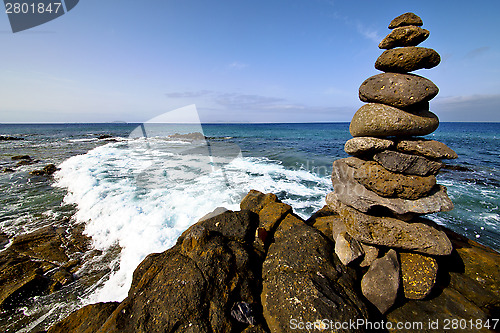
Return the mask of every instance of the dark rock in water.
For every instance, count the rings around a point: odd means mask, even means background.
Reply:
[[[39,261],[32,261],[28,256],[21,256],[8,249],[0,255],[0,308],[7,310],[20,306],[28,298],[43,293],[48,286],[49,281],[43,275],[43,263]]]
[[[47,164],[43,169],[39,170],[35,170],[29,173],[32,175],[39,176],[49,176],[51,175],[58,170],[56,166],[53,164]]]
[[[437,116],[431,112],[426,110],[416,113],[410,113],[387,105],[375,103],[370,103],[362,106],[355,114],[350,124],[350,132],[353,137],[376,136],[382,137],[393,136],[413,136],[426,135],[435,131],[439,125],[439,121]]]
[[[422,26],[423,22],[421,18],[415,14],[410,12],[409,12],[398,16],[391,21],[388,27],[389,29],[393,29],[402,26],[414,25],[415,26]]]
[[[391,248],[384,257],[374,260],[370,267],[362,279],[361,283],[361,287],[363,294],[371,303],[375,305],[382,314],[386,312],[395,302],[399,287],[399,265],[396,252]]]
[[[429,298],[425,300],[409,300],[393,308],[387,315],[387,320],[393,323],[400,322],[421,322],[423,317],[432,316],[431,322],[439,321],[440,329],[445,321],[468,322],[467,327],[462,331],[487,332],[492,332],[493,325],[492,318],[498,318],[500,311],[500,268],[498,264],[500,260],[500,254],[475,242],[457,234],[450,230],[445,230],[455,249],[452,255],[438,260],[439,270],[437,281]],[[435,332],[437,329],[431,329],[424,325],[422,332]],[[484,325],[488,319],[491,325],[489,330]],[[480,323],[482,327],[478,326],[471,327],[470,323]]]
[[[276,195],[270,193],[268,194],[264,194],[258,191],[254,190],[250,190],[248,194],[243,198],[240,204],[240,210],[249,210],[253,212],[258,214],[263,207],[267,204],[271,202],[278,202]]]
[[[24,140],[21,138],[13,137],[9,136],[0,135],[0,141],[11,141]]]
[[[3,232],[0,231],[0,250],[2,250],[9,242],[9,238],[7,234]]]
[[[15,166],[17,167],[22,166],[28,165],[32,165],[36,163],[36,161],[32,160],[21,160],[17,162]]]
[[[206,138],[202,133],[198,132],[192,132],[194,133],[182,134],[176,133],[168,136],[168,138],[178,139],[197,140],[205,140]]]
[[[275,234],[275,241],[270,247],[265,261],[263,265],[263,287],[261,299],[264,312],[264,317],[271,332],[286,332],[291,331],[292,319],[303,322],[317,322],[324,319],[336,322],[347,322],[352,318],[368,320],[368,312],[364,303],[355,288],[355,277],[354,273],[341,264],[336,257],[331,258],[332,246],[315,228],[306,225],[303,221],[289,214],[278,228]]]
[[[51,278],[52,283],[51,284],[49,288],[49,292],[54,292],[60,289],[64,286],[74,281],[74,277],[72,273],[63,268],[61,268],[54,273]]]
[[[12,160],[31,160],[31,157],[28,155],[16,155],[11,157]]]
[[[15,170],[11,168],[4,168],[3,171],[4,173],[8,173],[15,172]]]
[[[415,253],[400,252],[401,272],[401,278],[405,297],[409,299],[423,299],[429,295],[436,281],[438,266],[436,259]]]
[[[442,169],[446,170],[461,171],[466,172],[470,172],[474,171],[474,170],[468,167],[461,165],[451,164],[441,163],[443,164]]]
[[[373,156],[374,160],[381,164],[386,169],[395,172],[422,176],[426,176],[430,174],[437,174],[442,166],[442,163],[430,160],[424,157],[415,155],[411,155],[387,150],[382,152],[378,153]]]
[[[438,53],[434,49],[419,47],[404,47],[400,48],[392,49],[383,52],[378,58],[375,63],[375,68],[384,72],[405,73],[411,72],[420,69],[429,69],[438,65],[441,59]]]
[[[359,97],[361,101],[372,103],[380,103],[399,108],[406,108],[416,104],[429,101],[438,94],[439,90],[437,86],[432,81],[420,76],[412,74],[388,73],[381,73],[373,76],[365,80],[361,85],[359,89]]]
[[[397,47],[412,46],[416,46],[425,40],[429,37],[429,31],[421,28],[417,26],[402,26],[396,28],[381,41],[378,47],[381,49],[391,49]]]
[[[374,153],[388,149],[394,146],[394,142],[390,140],[372,137],[356,137],[349,140],[345,143],[344,150],[347,154],[355,156],[363,155],[367,154]]]
[[[254,316],[253,311],[249,303],[243,302],[238,302],[236,303],[235,303],[231,310],[231,316],[240,322],[247,324],[254,325],[257,323],[257,322]]]
[[[370,190],[383,197],[395,197],[405,199],[413,200],[421,198],[429,194],[436,184],[436,179],[433,175],[424,177],[413,175],[405,175],[393,172],[388,170],[375,161],[365,161],[355,157],[351,157],[339,160],[335,160],[333,168],[338,169],[343,168],[343,165],[335,165],[343,162],[354,169],[353,176],[355,180]]]
[[[455,159],[459,156],[454,151],[443,143],[438,141],[433,140],[417,139],[412,140],[402,140],[397,143],[397,150],[403,152],[422,156],[433,159]]]
[[[46,226],[31,233],[14,237],[10,249],[22,254],[30,256],[30,257],[53,262],[64,262],[68,261],[68,257],[63,249],[63,241],[54,228],[50,226]]]
[[[111,314],[119,304],[118,302],[108,302],[106,303],[99,303],[88,305],[80,309],[61,321],[57,323],[48,330],[47,333],[84,333],[97,332]]]
[[[452,250],[451,244],[445,233],[439,230],[438,225],[429,220],[421,218],[416,218],[409,222],[404,221],[389,217],[368,215],[360,212],[346,205],[341,204],[339,214],[342,218],[346,226],[348,233],[354,238],[364,243],[389,247],[409,250],[421,253],[435,255],[449,255]]]
[[[102,135],[98,136],[98,139],[102,140],[103,139],[107,139],[112,138],[112,136],[107,134]]]

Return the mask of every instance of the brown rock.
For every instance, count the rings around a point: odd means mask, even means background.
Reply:
[[[423,22],[421,18],[415,14],[410,12],[409,12],[398,16],[391,21],[388,27],[389,29],[393,29],[402,26],[414,25],[415,26],[422,26]]]
[[[380,42],[379,47],[381,49],[391,49],[397,47],[411,46],[415,46],[419,44],[425,40],[429,37],[429,31],[416,26],[402,26],[396,28]]]
[[[356,137],[349,140],[345,143],[344,149],[347,154],[355,156],[363,155],[367,154],[374,153],[388,149],[394,146],[394,142],[390,140],[372,137]]]
[[[415,113],[410,113],[387,105],[374,103],[369,103],[361,107],[355,114],[350,125],[350,132],[353,137],[376,136],[382,137],[391,136],[413,136],[426,135],[435,131],[439,125],[439,121],[436,115],[429,111],[423,111]]]
[[[361,85],[359,89],[359,97],[361,101],[372,103],[380,103],[392,106],[398,108],[406,108],[421,103],[429,101],[438,94],[439,90],[437,86],[432,81],[420,76],[412,74],[388,73],[381,73],[373,76],[365,80]]]
[[[435,67],[440,63],[440,56],[435,50],[421,47],[404,47],[400,48],[392,49],[383,52],[378,58],[375,63],[375,68],[385,72],[402,73],[406,73],[425,68],[428,69]]]
[[[395,197],[413,200],[421,198],[427,195],[433,189],[436,184],[436,179],[434,175],[424,177],[412,175],[405,175],[389,171],[378,163],[374,161],[365,161],[355,157],[350,157],[345,159],[335,161],[333,166],[336,170],[343,167],[335,165],[343,162],[355,169],[353,175],[355,180],[370,190],[384,197]]]
[[[433,222],[429,220],[420,218],[416,218],[410,222],[407,222],[388,217],[367,215],[356,210],[346,205],[341,204],[340,215],[342,217],[348,232],[352,237],[364,243],[404,249],[426,254],[437,255],[449,255],[452,250],[452,246],[445,233],[436,228],[440,228]]]
[[[292,207],[286,204],[278,202],[270,202],[261,209],[259,213],[259,227],[264,228],[268,232],[273,232],[281,220],[283,220],[287,214],[292,213]]]
[[[415,253],[400,252],[401,272],[404,293],[405,297],[409,299],[422,299],[429,295],[436,281],[438,266],[437,262],[434,258]]]
[[[361,267],[369,267],[375,259],[377,259],[379,252],[378,248],[374,246],[366,244],[360,242],[362,248],[364,253],[364,257],[362,262],[358,265]]]
[[[363,294],[371,303],[375,305],[382,314],[386,312],[394,303],[396,299],[399,286],[399,265],[396,252],[391,248],[384,257],[375,260],[363,277],[361,283],[361,287]]]
[[[387,150],[382,152],[378,153],[373,156],[374,160],[381,164],[384,168],[393,172],[423,176],[426,176],[430,174],[437,174],[442,166],[442,163],[430,160],[424,157],[415,155],[411,155]]]
[[[398,142],[397,146],[397,150],[403,152],[422,156],[433,159],[455,159],[459,156],[454,151],[443,143],[435,140],[415,139],[417,140],[402,140]]]
[[[106,303],[101,303],[91,304],[84,307],[73,313],[69,316],[56,324],[49,329],[47,333],[86,333],[97,332],[98,330],[104,323],[120,303],[116,302],[108,302]]]
[[[364,253],[360,243],[355,239],[350,236],[347,232],[343,232],[336,237],[335,242],[335,253],[341,262],[346,266],[350,263],[354,261],[364,255]]]
[[[249,210],[253,212],[258,214],[261,209],[269,202],[278,202],[276,195],[272,194],[263,194],[262,192],[255,190],[250,190],[248,194],[243,198],[240,204],[240,210]]]
[[[60,263],[68,261],[68,257],[63,249],[63,239],[57,234],[55,229],[51,226],[47,226],[39,229],[31,233],[17,236],[13,240],[10,248],[15,251],[29,256],[33,258],[55,262],[60,262]]]

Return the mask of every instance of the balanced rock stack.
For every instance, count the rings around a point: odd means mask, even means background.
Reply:
[[[436,175],[441,167],[440,159],[456,158],[457,154],[443,143],[416,137],[429,134],[436,130],[439,124],[437,116],[429,111],[429,102],[438,92],[437,86],[424,77],[407,73],[419,69],[436,67],[440,61],[440,55],[434,50],[416,46],[429,36],[429,31],[421,28],[422,20],[414,13],[406,13],[394,19],[388,27],[393,31],[381,41],[379,48],[386,49],[376,61],[375,67],[385,72],[371,77],[364,81],[359,90],[359,98],[367,103],[356,112],[350,124],[350,133],[354,138],[346,142],[344,151],[353,156],[334,161],[332,179],[335,191],[327,195],[327,204],[341,216],[333,227],[333,236],[336,242],[335,251],[343,263],[368,268],[361,281],[362,292],[383,314],[394,304],[399,291],[408,299],[422,299],[428,296],[436,280],[437,268],[436,256],[450,255],[452,248],[451,242],[435,223],[420,215],[452,210],[453,204],[447,194],[446,187],[436,183]]]

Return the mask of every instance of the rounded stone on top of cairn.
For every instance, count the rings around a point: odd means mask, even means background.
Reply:
[[[443,143],[419,137],[434,132],[439,126],[438,117],[430,111],[429,101],[438,94],[438,87],[426,78],[409,73],[418,69],[436,67],[440,61],[439,53],[431,49],[417,46],[429,36],[429,32],[421,27],[424,22],[414,13],[406,13],[394,19],[389,25],[391,31],[378,46],[387,50],[376,60],[375,67],[385,73],[373,76],[364,81],[359,90],[359,99],[366,103],[354,115],[350,125],[350,133],[354,138],[346,142],[345,151],[354,157],[338,160],[333,163],[332,182],[335,190],[328,194],[326,201],[329,207],[338,212],[351,245],[357,241],[362,248],[369,246],[379,249],[378,253],[382,256],[389,250],[398,252],[398,256],[392,256],[393,260],[402,260],[400,267],[395,264],[400,273],[404,285],[391,289],[390,294],[382,287],[384,272],[377,273],[377,266],[369,267],[371,287],[365,296],[383,313],[396,301],[396,293],[400,288],[408,299],[423,299],[428,295],[434,284],[437,268],[436,256],[450,255],[452,248],[451,242],[438,225],[421,215],[452,210],[453,204],[447,194],[446,187],[435,183],[435,177],[442,165],[441,158],[457,158],[457,154]],[[346,264],[359,267],[364,260],[365,253],[358,259],[353,259]],[[344,246],[341,255],[346,258],[355,258],[354,254],[346,253],[352,246]],[[408,268],[416,262],[421,266],[417,273]],[[369,262],[379,262],[372,257]]]

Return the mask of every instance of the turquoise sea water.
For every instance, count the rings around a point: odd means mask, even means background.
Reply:
[[[28,232],[48,224],[69,227],[76,223],[85,223],[85,233],[92,237],[94,247],[105,253],[119,245],[122,252],[113,256],[102,256],[77,274],[84,275],[96,267],[110,267],[110,273],[91,288],[82,288],[77,281],[52,295],[37,298],[21,312],[0,323],[0,331],[22,331],[18,324],[23,317],[31,317],[31,324],[25,331],[44,328],[73,309],[89,302],[119,300],[126,296],[134,268],[149,253],[163,251],[173,245],[180,233],[218,205],[237,210],[240,199],[251,189],[276,193],[282,200],[292,205],[299,215],[307,217],[323,206],[326,194],[333,189],[330,180],[332,161],[348,156],[343,150],[344,142],[351,138],[347,123],[315,123],[311,124],[224,124],[184,125],[180,127],[133,124],[88,124],[0,125],[0,134],[23,138],[18,141],[1,141],[0,169],[12,168],[14,172],[0,173],[0,230],[10,236]],[[500,250],[500,123],[442,123],[437,131],[426,137],[444,142],[458,153],[459,159],[446,162],[455,168],[444,168],[438,177],[438,182],[447,186],[449,195],[456,205],[452,212],[432,214],[430,218],[466,236],[495,249]],[[187,143],[181,139],[165,139],[170,133],[202,131],[208,139],[202,142]],[[41,168],[48,163],[55,163],[60,169],[53,178],[29,176],[30,171]],[[32,165],[19,166],[10,158],[15,155],[29,155],[38,162]],[[68,295],[73,295],[73,301],[68,302]],[[102,134],[111,137],[99,139]]]

